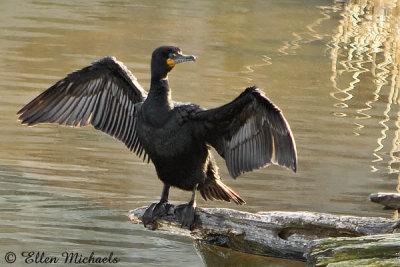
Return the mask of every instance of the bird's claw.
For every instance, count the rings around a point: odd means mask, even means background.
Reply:
[[[149,224],[153,222],[163,216],[167,214],[170,206],[172,205],[167,202],[160,202],[156,203],[152,203],[146,210],[143,215],[142,220],[143,223],[145,227]]]
[[[181,223],[181,228],[186,227],[190,230],[193,230],[194,226],[195,216],[195,209],[196,209],[194,204],[189,202],[188,204],[184,204],[180,205],[175,208],[175,214],[178,219]]]

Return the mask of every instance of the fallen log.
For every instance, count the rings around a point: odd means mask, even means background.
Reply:
[[[287,212],[279,211],[252,213],[220,208],[196,208],[195,227],[193,231],[182,229],[175,215],[175,206],[171,205],[167,214],[148,227],[153,230],[157,229],[171,233],[189,236],[199,241],[228,248],[247,253],[305,261],[307,252],[313,240],[331,237],[355,237],[378,234],[391,233],[399,227],[399,221],[385,218],[348,216],[311,212]],[[132,222],[141,224],[141,219],[147,206],[130,211],[129,216]]]
[[[383,205],[387,208],[394,209],[400,209],[400,193],[374,193],[370,195],[370,200],[373,202]]]
[[[307,262],[308,266],[390,266],[400,266],[400,233],[392,234],[365,236],[353,238],[345,238],[341,237],[337,238],[329,238],[313,241],[311,245],[310,250],[307,256]]]

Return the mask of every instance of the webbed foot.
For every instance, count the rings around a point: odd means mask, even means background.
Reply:
[[[148,207],[143,215],[142,220],[143,223],[145,227],[149,224],[153,222],[164,215],[166,215],[171,205],[167,202],[159,202],[157,203],[153,203]]]
[[[186,227],[190,230],[193,230],[194,226],[195,215],[195,211],[196,207],[195,202],[188,202],[190,203],[178,205],[175,209],[175,214],[181,223],[181,227]]]

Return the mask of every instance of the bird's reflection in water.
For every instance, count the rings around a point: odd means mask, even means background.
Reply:
[[[373,156],[371,167],[372,172],[382,171],[390,174],[399,172],[400,160],[399,117],[400,113],[399,101],[400,23],[400,3],[394,0],[378,1],[360,1],[355,0],[335,5],[341,8],[341,18],[329,44],[332,63],[332,73],[331,80],[333,89],[330,95],[336,100],[334,105],[335,109],[333,115],[337,117],[344,117],[351,120],[354,125],[353,131],[354,135],[360,135],[369,130],[376,130],[376,145],[372,152]]]

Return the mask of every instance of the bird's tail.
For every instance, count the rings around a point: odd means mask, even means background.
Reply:
[[[199,190],[202,196],[206,201],[208,199],[211,200],[217,199],[218,200],[223,200],[229,202],[232,200],[235,204],[241,205],[245,204],[245,201],[236,193],[219,179],[217,178],[211,182],[204,184]]]

